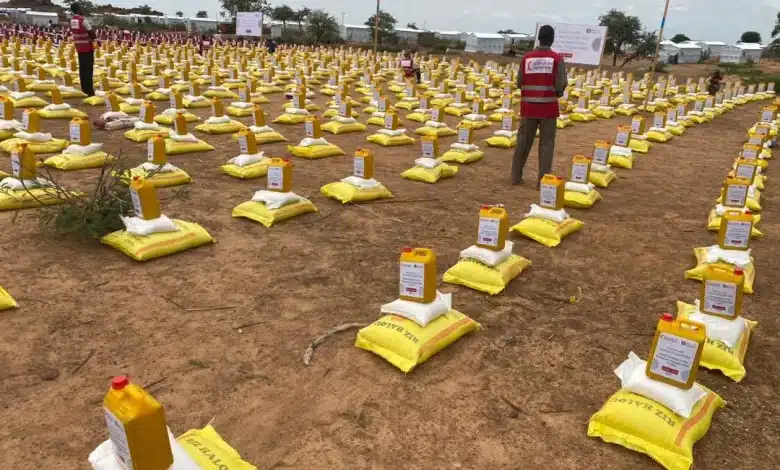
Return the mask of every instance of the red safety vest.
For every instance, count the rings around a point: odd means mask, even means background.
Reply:
[[[402,69],[406,78],[410,78],[415,75],[414,74],[414,67],[413,60],[409,59],[404,59],[400,61],[400,66]]]
[[[84,53],[93,51],[93,46],[91,38],[84,26],[84,17],[78,15],[74,15],[70,23],[70,28],[75,44],[77,52]]]
[[[558,97],[555,89],[555,77],[557,68],[562,61],[562,56],[549,49],[536,49],[522,57],[520,72],[522,74],[521,116],[525,118],[546,119],[557,118],[559,113]]]

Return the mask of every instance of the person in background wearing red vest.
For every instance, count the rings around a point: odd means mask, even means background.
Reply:
[[[78,55],[80,83],[82,91],[89,96],[94,96],[93,74],[94,72],[94,53],[93,42],[95,39],[95,33],[92,27],[84,16],[84,11],[79,3],[71,3],[71,9],[74,14],[69,24]]]
[[[420,69],[415,66],[412,56],[410,51],[404,51],[404,58],[400,61],[399,66],[403,70],[405,78],[408,79],[415,77],[418,84],[421,82],[421,74]]]
[[[521,122],[518,134],[518,141],[512,164],[512,184],[522,184],[524,167],[534,142],[538,128],[540,137],[539,150],[539,163],[538,182],[546,174],[551,173],[555,151],[556,121],[559,114],[558,100],[563,94],[568,83],[564,61],[561,55],[551,50],[554,39],[554,29],[548,25],[544,25],[539,28],[538,37],[539,45],[531,52],[523,56],[516,84],[521,90]]]

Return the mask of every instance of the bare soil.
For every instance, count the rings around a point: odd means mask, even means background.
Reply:
[[[320,211],[266,228],[251,221],[231,218],[231,209],[265,186],[265,179],[240,181],[219,173],[218,167],[239,150],[230,136],[200,136],[217,147],[217,151],[169,158],[194,177],[188,201],[170,198],[170,189],[160,190],[166,215],[200,223],[217,239],[217,244],[141,264],[95,241],[60,237],[39,228],[34,210],[0,214],[0,284],[17,298],[22,308],[0,313],[0,469],[84,469],[89,452],[107,436],[100,403],[113,375],[128,374],[164,403],[169,424],[177,435],[211,422],[230,444],[258,468],[472,468],[619,469],[658,468],[648,457],[586,436],[587,420],[620,385],[611,371],[632,351],[645,357],[659,315],[697,297],[699,283],[683,280],[683,272],[694,264],[692,248],[714,244],[715,234],[705,229],[707,213],[761,105],[750,103],[639,157],[634,170],[622,170],[594,209],[570,211],[587,225],[553,250],[513,234],[516,251],[534,264],[496,298],[459,286],[441,285],[454,295],[455,307],[481,323],[483,330],[466,336],[406,376],[378,356],[354,347],[355,331],[337,334],[316,350],[311,367],[302,365],[302,354],[311,341],[329,328],[347,322],[370,322],[378,317],[380,305],[397,297],[398,253],[403,245],[432,247],[437,253],[439,274],[457,262],[459,251],[474,243],[479,205],[502,202],[515,223],[538,197],[531,184],[512,186],[509,182],[512,150],[487,149],[484,161],[462,167],[456,177],[431,186],[398,177],[419,154],[419,146],[384,148],[365,143],[365,133],[327,137],[349,156],[310,161],[295,158],[294,190],[311,198]],[[715,416],[710,432],[695,448],[695,469],[772,469],[780,457],[780,364],[780,298],[772,293],[780,280],[778,242],[780,223],[774,215],[775,194],[771,170],[768,190],[762,194],[764,239],[753,242],[757,268],[756,293],[745,300],[745,315],[760,322],[747,353],[747,378],[737,384],[717,373],[702,370],[699,381],[721,394],[729,404]],[[318,189],[351,173],[351,152],[367,144],[377,153],[377,177],[396,194],[392,203],[344,205],[321,196]],[[555,166],[557,174],[567,174],[572,155],[590,153],[594,139],[611,139],[618,124],[630,121],[620,117],[559,130]],[[145,146],[124,139],[121,132],[94,131],[94,140],[139,162],[145,157]],[[61,174],[74,189],[88,189],[98,170]],[[302,126],[272,125],[294,143],[303,137]],[[66,137],[66,122],[48,121],[45,130]],[[283,143],[263,147],[271,156],[289,156]],[[536,148],[526,168],[526,180],[536,178]],[[267,108],[276,117],[283,99],[275,94]],[[566,300],[580,289],[583,297],[573,305]],[[497,128],[478,131],[480,141]],[[0,168],[11,171],[7,157]],[[404,120],[410,131],[419,125]]]

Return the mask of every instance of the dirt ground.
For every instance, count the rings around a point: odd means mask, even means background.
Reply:
[[[347,322],[370,322],[378,318],[380,305],[397,298],[398,257],[401,246],[427,246],[437,252],[439,275],[458,261],[458,253],[475,241],[478,207],[486,203],[504,203],[514,224],[538,197],[531,185],[519,187],[508,184],[512,151],[487,148],[484,161],[462,167],[456,177],[431,186],[398,177],[420,153],[418,145],[385,149],[363,141],[367,133],[327,137],[349,156],[313,161],[295,159],[294,191],[310,196],[320,211],[267,228],[251,221],[231,218],[231,209],[265,187],[265,179],[240,181],[219,173],[218,166],[239,152],[230,136],[204,136],[218,151],[169,158],[194,177],[189,200],[173,199],[169,188],[160,191],[166,215],[200,223],[216,238],[217,244],[141,264],[104,245],[41,232],[33,211],[0,214],[0,284],[16,297],[22,308],[0,313],[0,469],[84,469],[89,452],[107,437],[101,403],[113,375],[127,373],[164,403],[170,428],[177,434],[212,423],[225,439],[258,468],[474,468],[617,469],[658,468],[648,457],[586,436],[587,420],[620,385],[612,370],[632,351],[646,357],[658,315],[698,296],[699,283],[683,280],[683,272],[694,264],[692,248],[715,244],[715,234],[705,229],[707,214],[748,129],[756,121],[761,104],[750,104],[693,129],[639,158],[634,170],[622,170],[594,209],[569,211],[587,225],[553,250],[514,234],[515,250],[534,264],[496,298],[462,287],[441,284],[441,290],[454,293],[454,306],[480,323],[484,330],[467,335],[406,376],[380,357],[354,347],[355,331],[338,334],[316,350],[311,367],[302,365],[302,354],[311,341],[329,328]],[[780,298],[770,292],[780,281],[779,221],[774,212],[773,174],[770,168],[768,190],[762,194],[764,239],[753,242],[757,268],[756,293],[745,299],[745,315],[760,322],[747,353],[747,378],[737,384],[717,373],[702,370],[699,381],[721,394],[729,405],[716,414],[709,434],[695,447],[695,469],[771,469],[780,457],[780,364]],[[377,153],[377,175],[396,195],[392,203],[344,205],[319,195],[320,187],[350,174],[352,151],[367,144]],[[567,174],[572,155],[590,153],[594,139],[612,139],[617,125],[630,120],[620,117],[559,130],[555,166],[557,174]],[[95,131],[93,140],[142,162],[146,146],[125,140],[120,132]],[[61,174],[74,189],[88,187],[98,170]],[[293,143],[303,137],[303,126],[272,125]],[[67,137],[65,121],[44,123],[57,137]],[[283,143],[263,147],[271,156],[288,156]],[[275,94],[267,109],[275,117],[284,98]],[[532,181],[537,169],[535,148],[525,174]],[[580,289],[583,297],[574,305],[565,300]],[[480,140],[497,128],[478,131]],[[7,156],[0,168],[11,171]],[[404,120],[410,131],[419,125]]]

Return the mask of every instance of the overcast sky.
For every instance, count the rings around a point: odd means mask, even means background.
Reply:
[[[533,33],[536,22],[563,22],[583,24],[597,24],[599,15],[612,8],[617,8],[640,18],[649,29],[658,30],[663,12],[664,0],[597,0],[591,4],[576,0],[388,0],[382,0],[382,9],[392,14],[400,27],[414,21],[421,29],[424,25],[428,29],[488,32],[511,28],[519,32]],[[767,42],[780,6],[780,0],[671,0],[664,36],[668,38],[677,33],[684,33],[694,39],[735,42],[743,31],[757,30]],[[343,13],[346,24],[363,24],[376,8],[375,0],[292,0],[285,2],[271,0],[274,5],[285,3],[294,8],[306,7],[327,10],[341,22]],[[203,0],[199,1],[171,0],[164,2],[121,0],[113,0],[114,5],[129,6],[147,3],[171,15],[180,9],[187,16],[194,16],[198,10],[206,9],[213,18],[219,10],[219,0]]]

